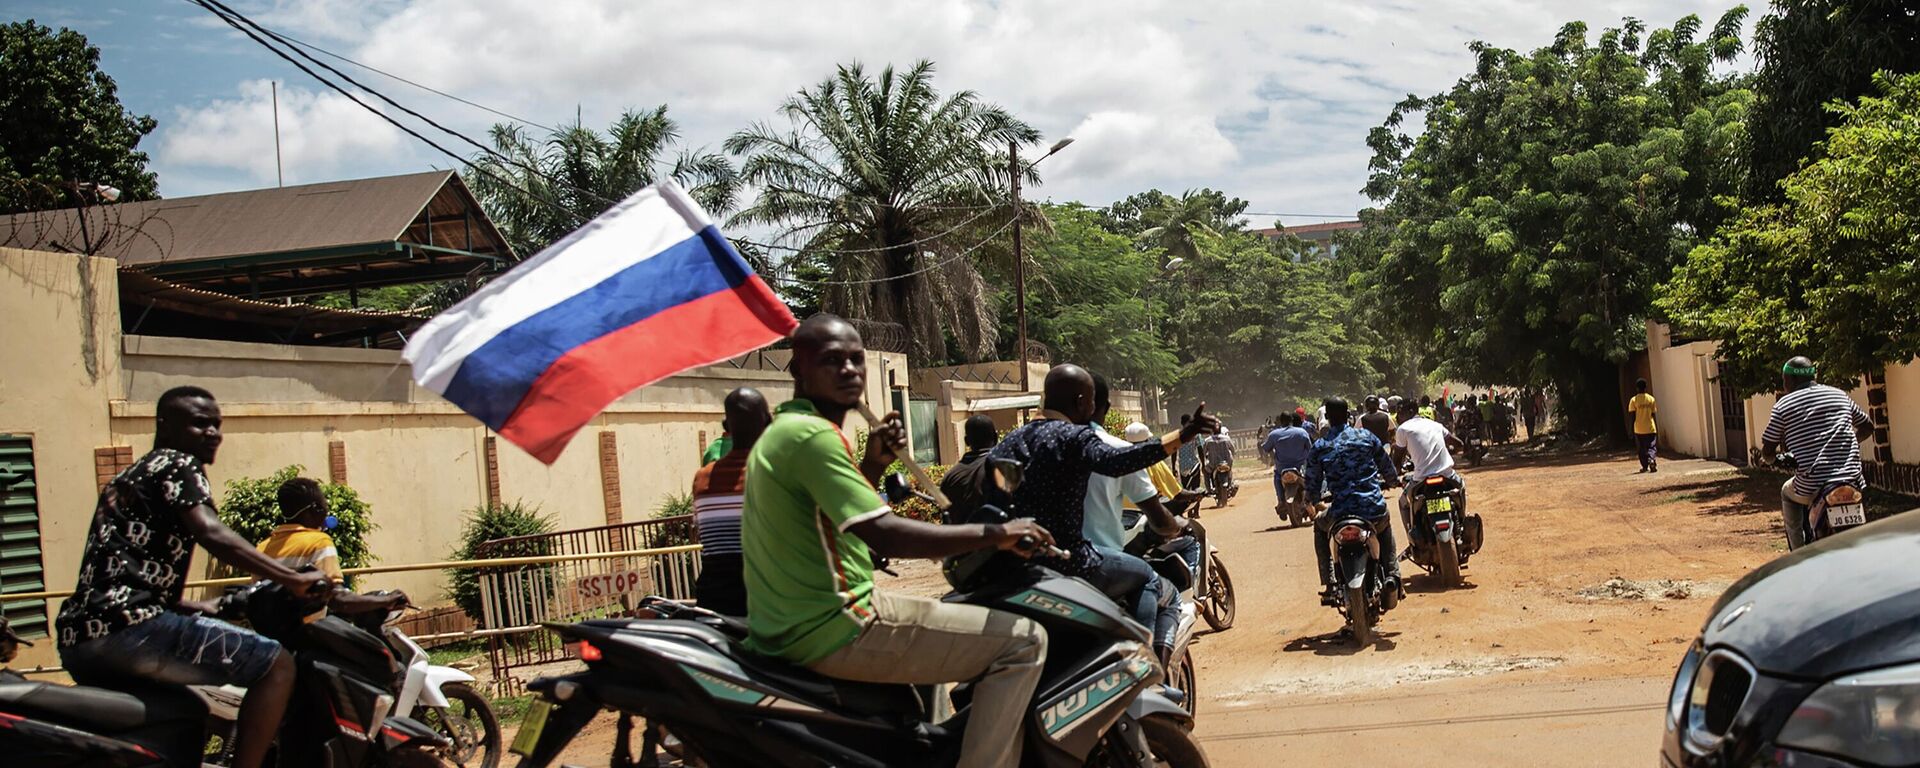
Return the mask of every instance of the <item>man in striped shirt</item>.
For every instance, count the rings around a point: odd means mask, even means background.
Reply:
[[[724,399],[724,426],[731,437],[729,451],[697,471],[692,490],[696,541],[702,545],[701,571],[695,585],[695,598],[699,606],[730,616],[744,616],[747,612],[740,531],[747,460],[752,448],[772,419],[767,401],[756,389],[742,387],[732,391]]]
[[[1866,413],[1842,390],[1815,382],[1815,364],[1806,357],[1794,357],[1782,367],[1782,382],[1786,393],[1775,404],[1762,437],[1764,455],[1771,457],[1783,446],[1794,455],[1797,465],[1794,476],[1781,487],[1783,516],[1791,545],[1796,548],[1807,543],[1805,524],[1809,506],[1828,483],[1851,482],[1866,487],[1858,444],[1872,433],[1872,423]]]

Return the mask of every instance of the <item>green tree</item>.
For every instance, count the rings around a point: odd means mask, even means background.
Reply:
[[[1149,282],[1159,275],[1161,252],[1138,250],[1130,238],[1103,229],[1099,212],[1077,204],[1043,206],[1053,230],[1036,238],[1029,257],[1035,270],[1028,275],[1029,337],[1050,347],[1059,360],[1076,362],[1110,377],[1131,379],[1147,384],[1171,384],[1179,367],[1170,346],[1154,326],[1164,329],[1163,307],[1148,304]],[[1010,292],[1003,292],[1004,327],[1012,326]],[[1009,338],[1004,347],[1010,351],[1015,343]]]
[[[832,77],[787,99],[779,111],[791,123],[785,130],[758,123],[727,140],[726,151],[742,157],[741,178],[759,189],[759,197],[732,219],[738,225],[776,228],[776,242],[798,244],[799,254],[776,265],[775,276],[788,277],[802,269],[826,276],[816,297],[821,309],[852,317],[902,324],[910,337],[912,359],[920,365],[947,357],[949,334],[961,357],[975,361],[992,353],[997,334],[990,290],[978,263],[991,253],[968,252],[999,237],[1009,219],[1007,148],[1037,141],[1039,132],[968,90],[941,97],[933,83],[934,64],[923,61],[902,72],[888,66],[873,78],[858,64],[842,66]],[[1026,184],[1039,182],[1030,165],[1022,174]]]
[[[1377,357],[1378,336],[1354,319],[1355,307],[1340,273],[1332,262],[1299,258],[1298,241],[1275,243],[1253,233],[1201,234],[1194,260],[1181,266],[1171,297],[1172,332],[1183,355],[1183,373],[1175,391],[1176,401],[1204,400],[1221,413],[1253,419],[1278,411],[1285,404],[1331,394],[1351,395],[1376,388],[1382,379],[1370,362]]]
[[[1163,248],[1169,255],[1185,258],[1192,254],[1194,235],[1244,229],[1243,215],[1248,205],[1247,201],[1228,197],[1225,193],[1207,188],[1197,190],[1188,190],[1176,198],[1155,189],[1133,195],[1110,206],[1102,212],[1102,224],[1111,231],[1142,239],[1142,246]]]
[[[627,111],[602,134],[578,122],[550,133],[544,140],[535,139],[523,126],[501,123],[489,130],[492,149],[507,160],[486,153],[473,160],[483,171],[465,177],[488,214],[516,251],[524,257],[543,249],[638,190],[661,179],[671,178],[712,214],[719,217],[733,208],[739,189],[738,176],[730,162],[720,154],[684,148],[667,159],[679,137],[677,124],[667,114],[667,107],[661,105],[650,111]]]
[[[1644,344],[1643,324],[1652,294],[1692,245],[1726,218],[1739,183],[1739,154],[1750,97],[1739,78],[1714,75],[1713,65],[1737,55],[1744,8],[1734,8],[1702,39],[1698,16],[1649,34],[1637,19],[1604,31],[1590,44],[1584,23],[1568,23],[1550,45],[1525,55],[1475,42],[1476,69],[1444,94],[1404,101],[1368,139],[1375,153],[1367,193],[1381,205],[1361,217],[1379,235],[1362,282],[1385,312],[1389,330],[1423,346],[1431,373],[1471,382],[1556,386],[1569,429],[1586,434],[1621,431],[1618,365]],[[1420,134],[1402,132],[1406,117],[1425,117]]]
[[[1757,23],[1754,48],[1760,63],[1752,87],[1757,97],[1749,124],[1750,138],[1747,154],[1750,174],[1746,197],[1771,204],[1785,198],[1778,182],[1801,166],[1838,119],[1826,106],[1836,100],[1849,102],[1873,93],[1873,73],[1885,70],[1900,74],[1920,71],[1920,15],[1913,0],[1774,0],[1772,10]]]
[[[242,478],[228,481],[218,511],[221,521],[246,540],[257,544],[266,540],[274,528],[285,522],[278,505],[278,489],[288,481],[299,476],[305,469],[299,465],[290,465],[265,478]],[[379,527],[372,521],[371,508],[349,485],[321,482],[320,487],[327,501],[329,512],[337,518],[338,525],[328,533],[333,538],[342,568],[356,568],[371,565],[375,559],[366,542],[366,537]],[[242,575],[229,566],[219,570],[226,575]],[[348,577],[348,587],[352,585],[354,577]]]
[[[1783,203],[1746,210],[1710,242],[1695,249],[1665,288],[1659,303],[1680,329],[1720,340],[1717,354],[1723,375],[1746,393],[1769,391],[1777,386],[1780,363],[1800,353],[1820,361],[1823,378],[1846,383],[1886,365],[1904,363],[1920,353],[1920,218],[1920,75],[1877,75],[1874,81],[1880,95],[1829,106],[1838,125],[1815,151],[1816,159],[1782,181]]]
[[[75,183],[94,183],[118,188],[123,202],[156,198],[156,176],[146,169],[147,155],[135,149],[142,138],[154,130],[156,123],[150,116],[132,114],[120,105],[113,79],[99,69],[100,50],[78,33],[67,29],[55,31],[29,20],[0,25],[0,120],[0,214],[76,206]]]

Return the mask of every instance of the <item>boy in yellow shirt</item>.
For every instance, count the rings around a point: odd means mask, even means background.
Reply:
[[[389,610],[407,605],[407,596],[397,590],[383,595],[357,595],[345,589],[336,544],[326,531],[334,528],[338,520],[329,513],[327,500],[318,483],[310,478],[296,477],[285,482],[277,491],[277,502],[284,522],[273,530],[268,538],[257,546],[259,550],[295,572],[311,566],[324,573],[339,587],[334,590],[328,607],[335,613],[350,614]]]
[[[1657,427],[1656,423],[1657,403],[1654,397],[1649,393],[1649,382],[1645,378],[1636,380],[1637,395],[1630,399],[1627,408],[1634,418],[1633,430],[1642,472],[1657,472]]]

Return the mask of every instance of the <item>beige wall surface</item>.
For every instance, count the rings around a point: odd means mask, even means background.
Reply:
[[[210,389],[223,406],[225,441],[208,474],[220,498],[231,479],[265,476],[287,465],[301,465],[309,477],[327,479],[329,442],[345,444],[348,482],[371,506],[377,527],[368,544],[383,565],[443,560],[455,547],[465,512],[486,499],[485,428],[448,402],[416,386],[396,351],[302,347],[140,336],[122,337],[114,262],[60,254],[0,249],[0,302],[11,333],[0,335],[0,432],[33,435],[38,478],[43,560],[49,590],[71,589],[97,492],[93,450],[109,446],[130,446],[136,456],[151,447],[155,398],[169,387],[190,383]],[[545,466],[505,440],[498,440],[500,498],[539,505],[565,528],[599,526],[607,521],[599,461],[599,432],[614,432],[623,520],[648,518],[668,496],[689,490],[703,442],[720,436],[721,400],[733,387],[754,386],[776,405],[792,396],[786,351],[770,350],[669,378],[623,397],[582,430],[552,467]],[[868,352],[868,402],[881,412],[891,407],[890,385],[904,388],[911,378],[904,354]],[[439,571],[368,576],[361,588],[401,588],[428,605],[443,599],[444,581]],[[47,643],[23,658],[23,665],[54,663],[53,648]],[[844,425],[850,439],[866,424],[856,413]]]
[[[1888,421],[1889,437],[1895,463],[1920,464],[1920,359],[1900,366],[1886,368],[1886,386],[1888,401]]]
[[[80,550],[97,496],[93,450],[107,442],[108,422],[107,400],[118,393],[118,294],[114,260],[69,254],[0,249],[0,308],[4,308],[5,331],[0,337],[0,432],[32,436],[42,547],[42,563],[49,590],[70,587],[79,567]],[[24,650],[17,666],[54,663],[53,643],[43,642]]]

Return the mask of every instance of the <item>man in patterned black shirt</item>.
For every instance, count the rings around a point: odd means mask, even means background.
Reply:
[[[213,462],[221,441],[221,413],[211,394],[197,387],[178,387],[165,392],[157,402],[155,448],[109,482],[99,497],[73,595],[67,599],[55,620],[61,657],[71,676],[82,684],[105,686],[131,679],[174,685],[239,685],[249,688],[238,717],[233,768],[258,768],[275,735],[294,682],[293,659],[275,641],[200,614],[212,611],[212,604],[182,598],[186,574],[196,540],[219,559],[304,597],[324,597],[330,586],[322,572],[294,572],[254,547],[219,521],[203,466]]]
[[[1085,502],[1092,473],[1118,478],[1153,465],[1183,445],[1218,429],[1219,421],[1201,407],[1179,432],[1127,447],[1108,445],[1088,424],[1097,406],[1093,376],[1078,366],[1063,364],[1051,369],[1044,380],[1041,418],[1015,429],[989,454],[993,460],[1015,460],[1024,466],[1023,480],[1014,492],[1014,514],[1036,519],[1072,557],[1066,561],[1046,561],[1047,566],[1084,579],[1127,608],[1136,620],[1151,630],[1156,626],[1161,579],[1144,560],[1123,551],[1097,546],[1084,537]]]

